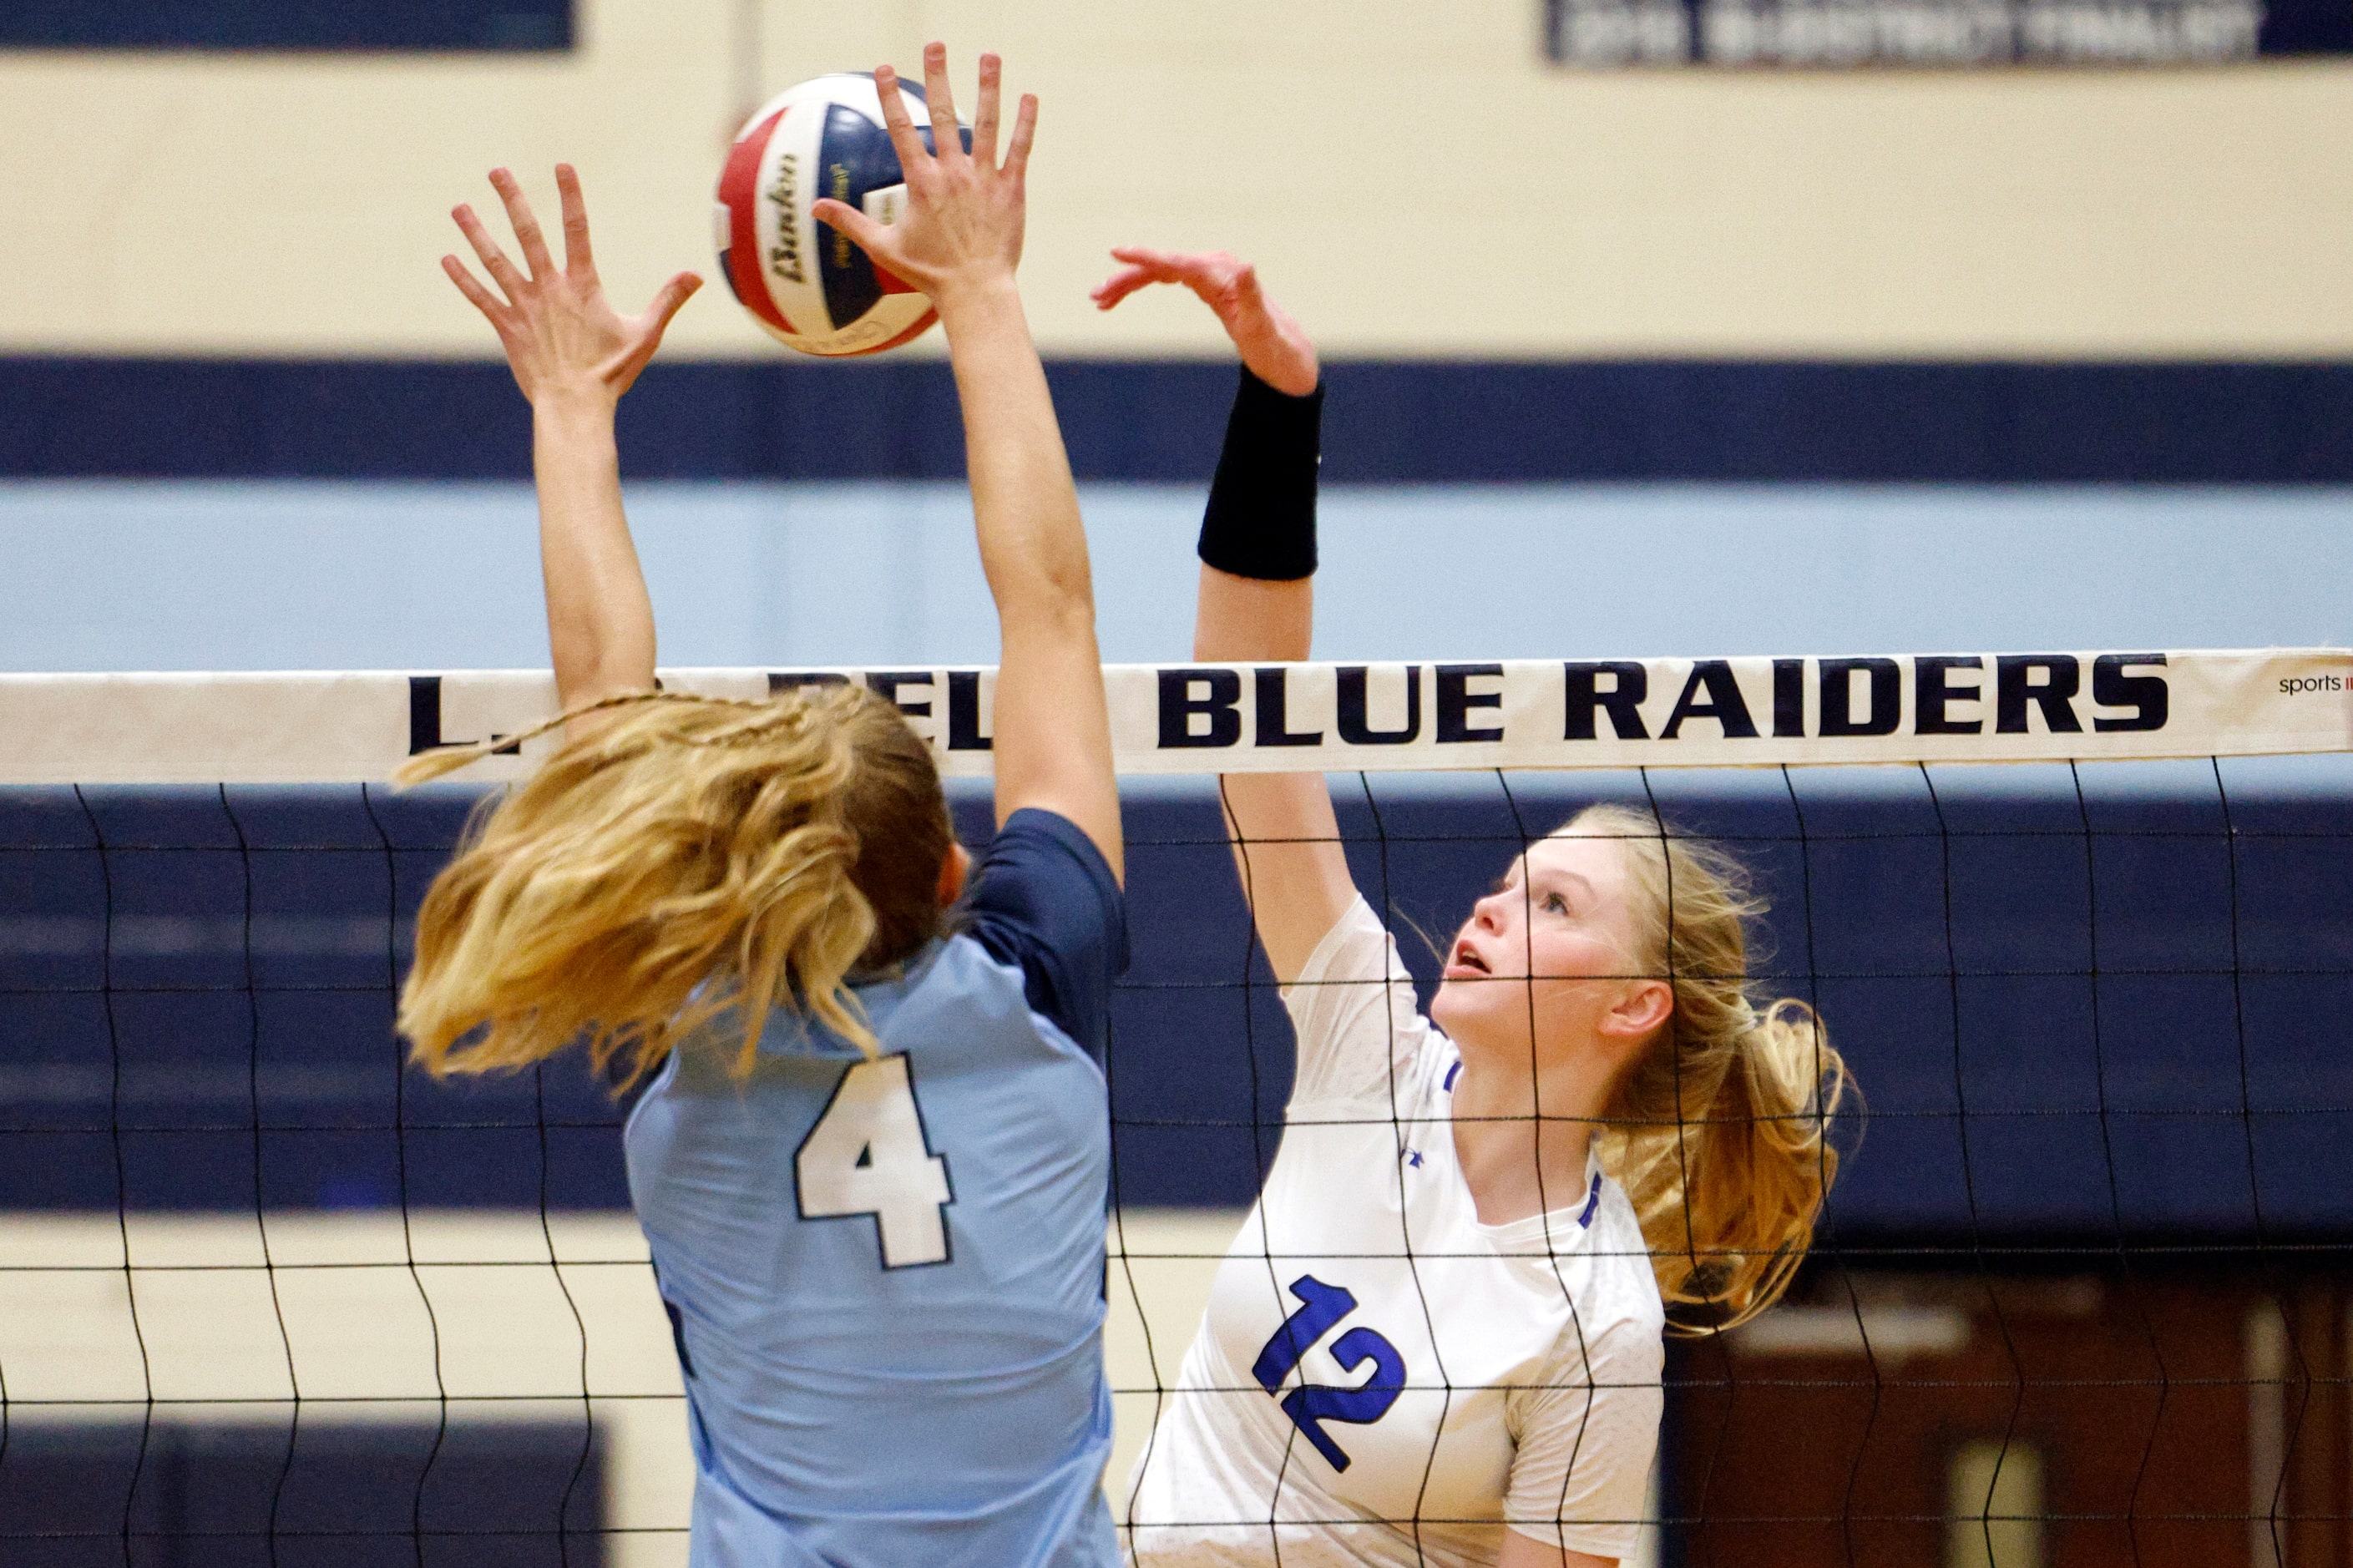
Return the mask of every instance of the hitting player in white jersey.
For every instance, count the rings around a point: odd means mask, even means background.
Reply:
[[[1758,911],[1736,863],[1709,846],[1674,837],[1645,811],[1602,805],[1527,846],[1460,929],[1426,1017],[1386,928],[1355,888],[1321,776],[1249,774],[1221,780],[1242,885],[1297,1034],[1298,1063],[1280,1156],[1218,1274],[1204,1321],[1134,1477],[1124,1530],[1135,1562],[1163,1565],[1482,1564],[1588,1568],[1623,1559],[1634,1547],[1662,1412],[1662,1329],[1723,1327],[1769,1306],[1801,1259],[1836,1162],[1822,1135],[1846,1078],[1812,1011],[1792,1000],[1754,1011],[1746,994],[1745,921]],[[1313,346],[1232,258],[1119,250],[1126,268],[1096,293],[1104,309],[1149,282],[1184,283],[1218,310],[1245,366],[1203,530],[1196,658],[1217,662],[1299,660],[1310,654],[1321,378]]]

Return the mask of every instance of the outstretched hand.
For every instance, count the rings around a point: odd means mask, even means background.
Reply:
[[[1292,317],[1266,297],[1252,265],[1222,252],[1189,254],[1128,247],[1113,249],[1113,258],[1127,265],[1092,292],[1099,310],[1109,310],[1135,291],[1153,284],[1170,283],[1186,286],[1217,314],[1250,372],[1281,393],[1299,397],[1313,392],[1320,380],[1320,366],[1313,342]]]
[[[562,206],[565,259],[558,268],[517,180],[503,167],[489,176],[503,204],[524,261],[521,269],[501,251],[470,205],[459,205],[452,216],[497,289],[484,285],[452,254],[441,258],[444,271],[496,330],[519,385],[534,405],[544,396],[586,393],[617,401],[650,360],[673,316],[703,281],[693,272],[681,272],[664,284],[644,313],[624,318],[609,303],[596,270],[578,174],[570,164],[558,164],[555,172]]]
[[[1020,258],[1025,226],[1026,170],[1039,108],[1034,94],[1022,97],[1001,164],[998,160],[1001,61],[992,53],[979,58],[979,98],[969,152],[965,151],[951,98],[944,46],[934,41],[924,49],[924,90],[934,144],[926,150],[913,123],[894,70],[884,65],[873,73],[885,123],[902,166],[908,198],[901,220],[888,226],[841,202],[826,197],[811,205],[814,217],[849,236],[876,264],[926,294],[945,314],[953,312],[960,291],[1008,282]]]

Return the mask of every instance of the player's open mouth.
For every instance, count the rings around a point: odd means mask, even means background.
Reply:
[[[1445,970],[1443,978],[1453,978],[1464,975],[1488,976],[1492,973],[1490,967],[1467,943],[1458,943]]]

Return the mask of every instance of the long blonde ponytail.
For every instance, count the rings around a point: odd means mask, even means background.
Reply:
[[[794,1005],[871,1054],[875,1041],[846,982],[852,973],[909,957],[937,929],[940,868],[954,840],[936,771],[925,747],[890,704],[858,687],[816,688],[761,704],[655,695],[613,707],[596,730],[564,747],[477,822],[427,894],[418,916],[416,959],[402,994],[398,1025],[418,1062],[437,1075],[520,1068],[582,1042],[599,1068],[632,1083],[658,1067],[678,1043],[723,1012],[740,1013],[739,1070],[749,1070],[770,1007]],[[471,759],[463,752],[422,759],[409,777],[428,776]]]
[[[1747,923],[1765,910],[1739,862],[1710,844],[1674,836],[1645,811],[1603,805],[1584,811],[1561,832],[1615,838],[1627,857],[1642,971],[1669,979],[1676,1004],[1669,1024],[1618,1089],[1601,1140],[1603,1163],[1629,1194],[1640,1218],[1672,1329],[1686,1334],[1733,1326],[1766,1310],[1785,1291],[1810,1244],[1814,1224],[1839,1167],[1839,1153],[1828,1132],[1852,1080],[1816,1010],[1789,997],[1756,1010],[1747,994]]]

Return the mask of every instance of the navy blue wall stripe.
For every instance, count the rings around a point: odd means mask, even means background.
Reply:
[[[2295,483],[2353,481],[2353,363],[2076,363],[1661,362],[1340,362],[1329,367],[1325,478],[1333,483],[1602,480]],[[520,478],[529,473],[528,413],[502,365],[475,363],[0,357],[0,477]],[[954,479],[962,474],[961,437],[947,367],[937,360],[868,363],[674,362],[651,367],[623,405],[625,469],[637,478]],[[1074,464],[1082,479],[1207,482],[1235,374],[1214,361],[1062,361],[1049,367]]]
[[[513,51],[570,49],[574,41],[573,0],[12,0],[0,9],[0,47],[103,49]]]

